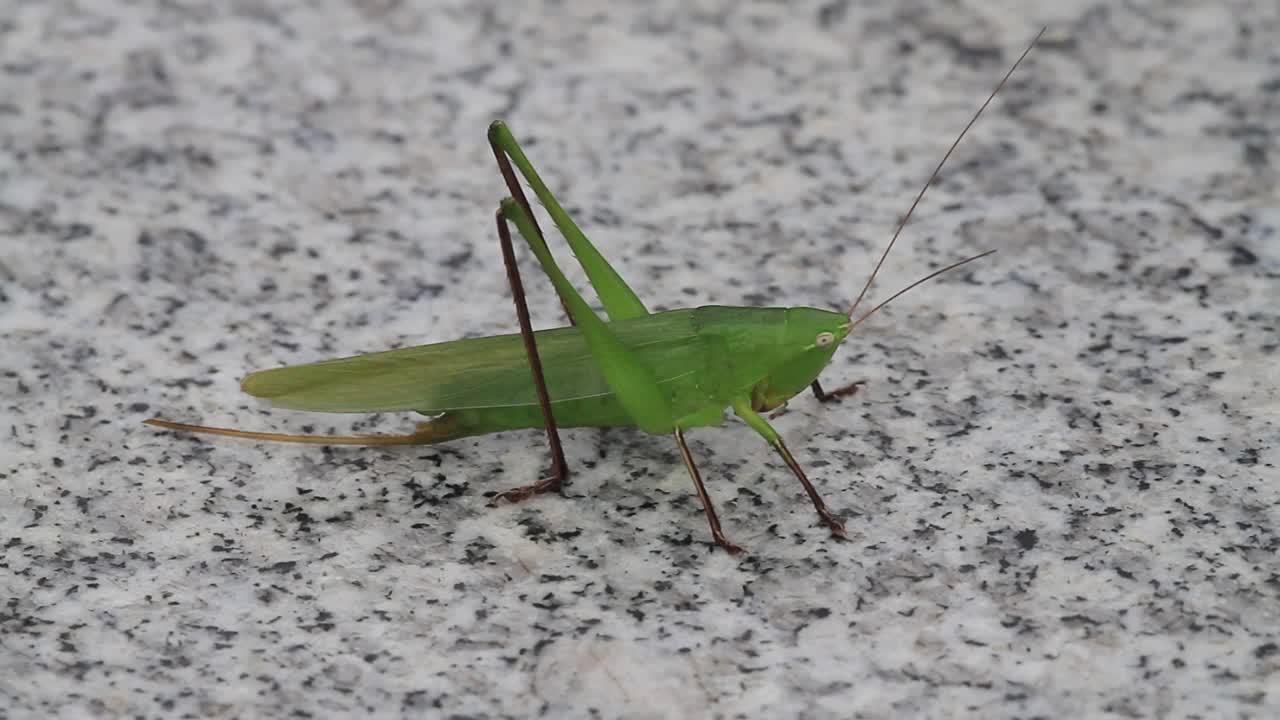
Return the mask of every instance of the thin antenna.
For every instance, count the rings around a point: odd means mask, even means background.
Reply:
[[[996,248],[956,262],[931,273],[900,290],[862,315],[850,324],[850,332],[860,324],[897,298],[918,286],[940,275],[974,261],[996,253]]]
[[[929,188],[937,178],[941,170],[958,145],[995,97],[1005,85],[1014,72],[1047,30],[1044,26],[1032,40],[954,141],[915,198],[907,213],[898,224],[890,241],[856,299],[846,314],[851,319],[874,281],[902,231]],[[867,317],[870,313],[861,317]]]

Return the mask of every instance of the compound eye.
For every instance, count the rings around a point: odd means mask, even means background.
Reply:
[[[833,343],[835,338],[833,333],[829,332],[821,332],[816,336],[815,343],[817,347],[822,348],[828,347]]]

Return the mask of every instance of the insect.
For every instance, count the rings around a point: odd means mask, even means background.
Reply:
[[[432,444],[477,435],[520,429],[544,429],[551,454],[551,474],[535,483],[498,493],[491,501],[516,501],[560,489],[570,474],[559,436],[559,428],[626,426],[673,437],[703,507],[715,544],[734,554],[742,549],[728,540],[685,439],[685,430],[722,424],[729,408],[779,454],[803,487],[820,518],[834,537],[845,537],[844,523],[828,507],[765,415],[809,387],[819,401],[828,402],[856,392],[858,382],[827,392],[817,378],[850,332],[896,298],[931,278],[990,254],[993,250],[953,263],[914,282],[857,316],[857,311],[911,215],[953,151],[1043,34],[1042,28],[962,130],[913,201],[852,305],[843,312],[803,307],[769,308],[708,306],[651,313],[573,221],[541,179],[505,123],[491,124],[487,137],[508,190],[494,217],[520,329],[519,333],[439,343],[255,372],[243,379],[242,390],[280,407],[315,412],[417,412],[431,418],[404,435],[316,436],[245,431],[150,419],[145,423],[167,429],[273,441],[338,445]],[[533,332],[508,226],[514,225],[551,281],[572,325]],[[580,262],[607,315],[608,322],[597,315],[565,277],[552,256],[515,171],[520,171]]]

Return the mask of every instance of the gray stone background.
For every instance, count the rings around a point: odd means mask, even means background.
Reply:
[[[1278,710],[1277,430],[1280,273],[1276,156],[1280,114],[1280,12],[1274,2],[543,2],[95,2],[2,0],[0,16],[0,596],[0,696],[6,717],[309,717],[418,715],[464,717],[1275,717]],[[762,441],[738,421],[690,435],[729,535],[750,551],[738,559],[715,550],[671,439],[625,430],[567,432],[575,478],[567,494],[490,511],[483,494],[535,479],[547,462],[542,437],[527,431],[419,448],[335,449],[176,435],[140,425],[147,416],[292,432],[404,432],[412,417],[312,415],[269,409],[238,392],[238,379],[253,369],[515,329],[490,217],[503,190],[483,136],[489,120],[505,117],[585,229],[654,308],[720,304],[841,306],[849,301],[915,191],[977,105],[1042,24],[1049,32],[935,185],[878,285],[878,297],[944,263],[993,247],[997,255],[918,290],[858,330],[825,374],[828,384],[866,378],[864,394],[827,408],[802,395],[777,425],[852,533],[848,543],[829,539],[791,476]],[[550,288],[525,260],[538,325],[561,322]]]

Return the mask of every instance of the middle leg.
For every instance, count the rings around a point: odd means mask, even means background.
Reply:
[[[749,399],[745,398],[733,404],[734,412],[762,436],[779,454],[803,486],[821,520],[825,523],[834,537],[845,538],[846,534],[843,522],[832,512],[827,507],[814,486],[790,452],[781,437],[765,418],[758,414],[751,406]]]
[[[741,547],[727,540],[721,528],[720,522],[708,491],[694,462],[690,451],[684,438],[682,430],[677,426],[674,431],[674,437],[684,462],[692,479],[707,518],[713,538],[716,544],[732,554],[738,554],[744,552]]]

